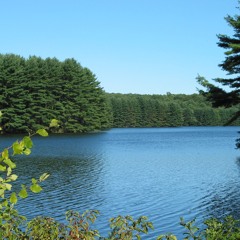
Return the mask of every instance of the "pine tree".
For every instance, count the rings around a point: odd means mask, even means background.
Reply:
[[[229,36],[222,34],[218,34],[219,43],[218,41],[218,46],[227,50],[225,53],[226,56],[225,59],[219,66],[233,78],[218,78],[214,79],[214,81],[223,85],[223,86],[227,86],[232,90],[228,91],[211,83],[201,76],[198,76],[197,79],[200,84],[206,88],[206,91],[201,90],[200,92],[205,96],[206,96],[209,101],[211,101],[213,106],[216,107],[223,106],[227,108],[231,107],[235,105],[239,105],[240,101],[240,94],[239,96],[240,91],[239,86],[240,88],[240,53],[240,15],[230,16],[228,15],[225,19],[229,25],[233,28],[234,32],[233,36]],[[227,122],[230,123],[234,121],[240,117],[240,111],[238,110],[234,116]],[[240,0],[239,3],[240,6]]]

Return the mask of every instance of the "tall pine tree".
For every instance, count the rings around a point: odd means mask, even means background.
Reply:
[[[227,50],[225,53],[226,56],[225,59],[219,66],[231,76],[231,78],[218,78],[214,79],[214,81],[230,88],[230,90],[228,91],[211,83],[201,76],[198,76],[197,79],[200,84],[206,88],[205,92],[204,90],[199,91],[205,96],[206,96],[209,101],[211,101],[213,106],[216,107],[223,106],[227,108],[231,107],[235,105],[239,105],[240,101],[240,66],[240,15],[230,16],[228,15],[225,19],[229,25],[233,28],[234,32],[233,36],[228,36],[224,34],[219,34],[218,37],[219,41],[218,46]],[[234,121],[240,117],[240,109],[234,115],[228,122],[228,124]],[[240,7],[240,0],[239,5]]]

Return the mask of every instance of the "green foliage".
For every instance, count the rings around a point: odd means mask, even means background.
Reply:
[[[204,232],[205,237],[206,239],[217,240],[226,240],[224,239],[233,240],[240,239],[240,233],[239,220],[235,220],[232,216],[227,216],[223,221],[219,221],[218,219],[211,218],[205,221],[205,224],[207,227]]]
[[[110,226],[112,230],[107,239],[112,240],[117,239],[121,240],[122,239],[128,240],[135,239],[141,239],[141,233],[146,234],[147,234],[149,229],[154,229],[152,222],[147,221],[148,219],[147,217],[143,216],[140,217],[136,220],[132,219],[134,218],[130,216],[122,217],[124,216],[117,216],[119,217],[111,218],[110,221]]]
[[[237,106],[235,113],[230,119],[227,123],[231,123],[240,117],[240,113],[239,109],[240,99],[239,91],[240,83],[240,76],[239,78],[240,70],[239,66],[240,56],[240,37],[239,33],[240,29],[240,15],[230,16],[228,15],[225,19],[229,25],[234,31],[233,36],[228,36],[224,34],[219,34],[218,37],[219,41],[218,46],[224,49],[228,49],[225,52],[225,59],[219,66],[222,70],[226,71],[228,76],[231,76],[231,78],[219,78],[213,79],[218,85],[221,84],[223,88],[220,87],[211,83],[202,76],[198,76],[197,79],[198,83],[203,86],[205,90],[200,90],[201,94],[207,97],[214,107],[218,107],[220,106],[224,107],[229,108],[233,106]],[[223,86],[227,86],[229,88],[226,88]]]
[[[226,124],[229,118],[231,118],[236,110],[237,109],[233,107],[229,109],[219,108],[214,110],[204,97],[198,94],[187,95],[181,94],[172,94],[168,93],[167,95],[150,95],[128,94],[106,94],[110,103],[113,119],[113,127],[165,127],[188,126],[213,126]],[[236,121],[235,124],[238,125],[240,121]]]
[[[0,131],[3,133],[24,133],[32,130],[43,129],[49,126],[49,119],[56,119],[52,124],[50,132],[85,132],[101,130],[110,126],[109,111],[106,99],[105,94],[95,76],[89,69],[82,67],[75,59],[67,59],[61,62],[55,58],[51,58],[43,59],[39,57],[32,56],[27,59],[21,57],[13,54],[0,54],[0,110],[4,113],[1,120],[1,127]],[[45,135],[47,133],[39,132]]]
[[[65,232],[64,225],[59,224],[59,223],[52,218],[46,217],[37,217],[28,222],[25,235],[28,236],[29,239],[37,239],[42,240],[46,239],[53,240],[64,239],[68,239],[67,237],[67,233]]]
[[[18,193],[13,191],[12,190],[12,186],[19,177],[15,174],[13,172],[16,167],[16,165],[13,160],[9,159],[13,156],[23,154],[28,155],[31,153],[31,149],[33,145],[31,137],[37,133],[33,134],[28,136],[25,136],[22,140],[14,142],[12,146],[5,148],[0,154],[0,210],[0,239],[21,239],[25,234],[20,230],[26,219],[24,216],[20,216],[15,208],[15,206],[20,198],[27,198],[29,190],[35,193],[39,193],[42,189],[39,183],[45,180],[50,175],[46,173],[41,176],[38,180],[32,178],[32,184],[29,186],[21,185],[21,189]],[[0,116],[3,117],[1,112]]]
[[[88,211],[88,210],[81,214],[80,213],[73,211],[68,211],[66,214],[66,218],[69,224],[64,228],[66,228],[69,235],[68,239],[85,239],[89,240],[96,239],[95,237],[100,237],[99,232],[96,230],[92,230],[91,228],[91,224],[93,224],[99,214],[99,212],[95,210]]]

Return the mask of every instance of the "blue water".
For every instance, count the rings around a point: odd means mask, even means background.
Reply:
[[[240,171],[239,150],[235,150],[235,140],[238,136],[239,127],[183,127],[181,128],[152,128],[130,129],[114,129],[104,132],[85,135],[53,135],[46,138],[37,137],[33,139],[34,147],[31,155],[16,160],[18,165],[17,171],[22,183],[29,183],[32,177],[38,177],[44,172],[48,172],[52,175],[44,184],[44,191],[36,195],[30,195],[28,199],[19,201],[18,206],[20,213],[27,215],[29,219],[38,215],[53,216],[63,222],[65,218],[64,212],[72,208],[81,212],[87,209],[95,209],[100,210],[101,214],[95,225],[105,237],[109,230],[108,218],[127,214],[137,217],[141,215],[148,216],[155,226],[156,231],[151,231],[145,239],[152,239],[162,233],[172,232],[180,236],[184,230],[179,224],[179,220],[182,215],[187,221],[196,217],[196,222],[200,227],[203,220],[211,216],[220,218],[229,214],[239,217],[240,209]],[[21,136],[0,136],[0,146],[6,146]]]

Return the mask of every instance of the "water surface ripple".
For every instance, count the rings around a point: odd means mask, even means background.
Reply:
[[[239,152],[234,148],[235,140],[238,136],[238,127],[185,127],[181,128],[154,128],[132,129],[114,129],[100,133],[84,135],[53,135],[47,138],[35,137],[34,142],[33,154],[28,157],[16,159],[18,166],[17,170],[22,183],[29,183],[32,177],[37,178],[42,172],[48,172],[52,175],[44,184],[44,191],[37,195],[30,195],[28,199],[19,201],[18,206],[20,213],[26,214],[29,219],[38,215],[46,215],[54,217],[61,221],[65,219],[64,213],[70,209],[81,211],[88,209],[98,209],[102,213],[95,225],[105,237],[108,231],[108,219],[113,216],[130,214],[136,217],[143,215],[148,216],[157,230],[149,234],[145,239],[151,239],[161,233],[168,232],[175,232],[178,236],[184,231],[179,224],[179,219],[182,215],[186,220],[197,218],[197,223],[210,216],[221,217],[231,214],[237,217],[240,211],[240,167]],[[0,136],[0,143],[1,147],[8,145],[21,136]]]

